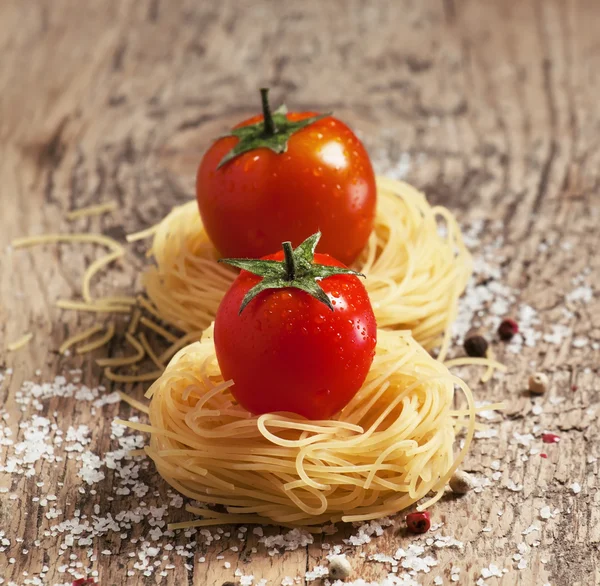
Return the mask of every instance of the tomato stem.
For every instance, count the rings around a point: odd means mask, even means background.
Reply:
[[[288,281],[293,281],[296,275],[296,261],[294,257],[293,250],[290,240],[282,243],[282,245],[285,257],[286,273],[287,273],[286,277]]]
[[[277,129],[272,115],[268,98],[269,88],[260,88],[264,121],[264,129],[263,134],[268,137],[272,136],[276,133]]]

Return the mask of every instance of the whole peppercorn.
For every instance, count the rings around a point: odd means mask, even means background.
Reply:
[[[414,512],[407,515],[405,520],[406,520],[407,527],[410,532],[416,534],[421,534],[426,532],[430,529],[431,525],[430,515],[428,511],[424,511],[420,512]]]
[[[553,443],[557,443],[560,441],[560,437],[558,435],[551,433],[545,433],[542,435],[542,439],[543,443],[549,444]]]
[[[485,357],[487,352],[488,347],[488,343],[484,337],[480,335],[471,335],[466,338],[463,345],[466,352],[468,356],[473,357]]]
[[[536,372],[529,377],[528,388],[531,393],[538,394],[542,394],[546,392],[548,385],[549,381],[547,375],[540,372]]]
[[[333,580],[343,580],[350,576],[352,572],[352,568],[348,560],[345,555],[336,555],[329,558],[329,578]]]
[[[505,341],[511,340],[513,336],[519,332],[519,327],[517,323],[514,319],[510,318],[503,319],[498,328],[498,334],[501,339]]]
[[[475,486],[472,478],[469,474],[465,472],[460,470],[456,470],[449,481],[449,485],[452,491],[456,494],[463,495],[470,491]]]

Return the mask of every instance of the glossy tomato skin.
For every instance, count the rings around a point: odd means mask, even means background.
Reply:
[[[240,155],[217,169],[219,162],[237,143],[237,137],[220,138],[210,147],[199,165],[196,188],[199,207],[204,226],[213,243],[222,256],[259,258],[279,248],[283,241],[290,240],[295,247],[319,229],[323,235],[316,251],[328,253],[349,266],[364,247],[372,230],[375,212],[376,196],[375,176],[366,150],[354,133],[342,122],[333,117],[327,117],[300,130],[291,136],[285,153],[277,154],[266,148],[259,148]],[[315,115],[311,112],[287,114],[290,120],[299,120]],[[243,126],[261,121],[263,116],[256,116],[238,125]]]
[[[282,411],[297,413],[309,419],[327,419],[339,412],[359,390],[367,375],[375,353],[376,337],[376,322],[365,287],[355,275],[337,275],[321,280],[320,284],[334,305],[333,313],[326,305],[301,290],[290,288],[263,291],[247,305],[242,314],[237,314],[244,296],[261,278],[243,270],[222,300],[215,319],[214,338],[217,357],[222,374],[226,380],[233,379],[232,393],[240,404],[254,414]],[[315,254],[315,263],[344,266],[327,255]],[[283,254],[279,253],[265,257],[281,261]]]

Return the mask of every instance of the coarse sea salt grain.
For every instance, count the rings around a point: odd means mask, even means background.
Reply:
[[[524,485],[515,483],[512,479],[509,479],[506,483],[506,488],[514,492],[519,492],[523,490],[523,486]]]
[[[503,577],[503,572],[498,566],[494,564],[490,564],[489,566],[481,569],[481,577],[485,580],[491,577]]]
[[[359,546],[370,542],[373,536],[381,536],[384,532],[384,527],[387,527],[393,524],[392,520],[386,517],[381,519],[360,525],[356,534],[351,536],[347,539],[342,540],[348,545]]]
[[[498,432],[497,430],[490,427],[489,428],[475,431],[474,436],[475,439],[491,439],[497,437],[498,437]]]
[[[565,338],[571,336],[572,332],[571,328],[562,324],[550,324],[551,333],[547,333],[543,335],[543,340],[544,342],[556,345],[560,345]]]
[[[521,534],[525,536],[531,534],[529,533],[540,531],[540,526],[536,524],[532,524],[529,526],[524,530],[523,530]]]
[[[530,445],[532,441],[536,438],[530,433],[521,434],[515,431],[512,438],[510,442],[511,444],[515,444],[526,447]]]
[[[575,494],[579,494],[581,491],[581,485],[577,482],[572,483],[570,486],[571,491]]]
[[[589,286],[585,285],[581,285],[570,292],[565,296],[566,301],[573,303],[575,302],[590,303],[593,298],[593,289]]]
[[[312,582],[324,577],[328,575],[329,571],[327,567],[321,565],[317,565],[310,571],[306,571],[304,578],[306,582]]]
[[[416,572],[420,572],[429,573],[432,567],[437,565],[437,560],[431,556],[421,557],[425,550],[421,545],[410,544],[407,549],[399,548],[394,555],[395,559],[400,560],[400,564],[403,568],[412,570]]]
[[[287,551],[294,551],[297,549],[314,543],[314,539],[313,535],[304,530],[295,528],[285,533],[272,536],[262,536],[258,542],[264,544],[267,549],[278,548]]]

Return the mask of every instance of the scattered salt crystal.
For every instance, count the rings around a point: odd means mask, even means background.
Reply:
[[[82,466],[78,474],[87,484],[93,484],[102,480],[105,478],[104,472],[99,471],[103,464],[102,460],[95,454],[89,451],[85,451],[81,456]]]
[[[498,432],[496,429],[490,428],[486,428],[488,429],[478,430],[474,433],[474,438],[477,439],[490,439],[498,436]]]
[[[565,296],[565,299],[569,302],[573,302],[580,301],[583,303],[588,303],[592,301],[593,297],[593,289],[588,286],[579,286]]]
[[[571,335],[572,329],[568,327],[561,324],[551,324],[551,333],[543,335],[543,340],[547,343],[558,345],[562,343],[563,339]]]
[[[305,572],[305,581],[308,582],[316,581],[317,580],[328,575],[329,571],[327,567],[320,565],[316,565],[312,571]]]
[[[483,409],[477,412],[477,416],[481,417],[483,419],[490,421],[494,421],[499,419],[500,415],[496,411]],[[475,404],[476,408],[480,409],[491,403],[477,401]]]
[[[481,569],[481,576],[484,580],[491,577],[503,577],[503,572],[494,564],[490,564],[489,567]]]
[[[578,482],[574,482],[574,483],[570,485],[570,488],[574,494],[579,494],[581,491],[581,486]]]
[[[356,546],[362,545],[370,542],[373,535],[379,536],[383,535],[384,530],[383,528],[393,524],[393,522],[388,518],[383,518],[376,521],[372,521],[360,526],[356,535],[353,535],[348,539],[343,540],[345,544]]]
[[[527,447],[531,442],[535,440],[534,436],[531,433],[521,434],[517,432],[513,432],[513,439],[510,443],[519,445]]]
[[[314,541],[313,535],[302,529],[295,528],[286,533],[273,536],[264,537],[264,536],[259,539],[259,543],[263,543],[266,548],[277,548],[284,549],[287,551],[294,551],[301,547],[305,547],[315,542]]]
[[[523,485],[521,484],[517,484],[511,479],[509,479],[506,484],[506,488],[514,492],[518,492],[523,490]]]
[[[464,547],[464,543],[450,536],[444,536],[440,534],[436,534],[433,541],[433,545],[436,549],[449,548],[456,548],[461,549]]]
[[[391,556],[384,554],[380,553],[376,553],[370,556],[369,555],[369,560],[381,563],[385,563],[390,564],[397,565],[398,562]],[[338,556],[330,556],[333,557],[340,557]]]

